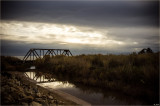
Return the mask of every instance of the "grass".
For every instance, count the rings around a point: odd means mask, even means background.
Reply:
[[[158,92],[159,94],[159,53],[156,53],[140,54],[133,53],[129,55],[82,55],[70,57],[60,56],[51,57],[47,56],[44,59],[40,60],[36,60],[36,65],[38,69],[46,71],[55,75],[62,79],[66,79],[71,81],[75,83],[79,83],[89,86],[87,85],[93,86],[112,89],[123,92],[127,95],[130,95],[136,97],[145,99],[148,102],[152,104],[153,103],[157,103],[159,99]]]

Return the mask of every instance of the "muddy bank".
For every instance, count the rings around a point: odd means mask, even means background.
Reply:
[[[59,96],[55,93],[48,90],[42,87],[36,85],[36,83],[32,81],[32,82],[30,81],[21,74],[23,73],[17,72],[2,72],[1,75],[1,105],[26,105],[39,106],[46,105],[44,106],[55,105],[75,105],[77,104],[73,102],[65,99],[64,98]]]
[[[80,105],[91,106],[91,104],[83,100],[81,100],[81,99],[67,93],[63,92],[62,91],[49,88],[47,88],[48,90],[57,94],[61,96],[62,97],[68,97],[66,99],[74,102]]]

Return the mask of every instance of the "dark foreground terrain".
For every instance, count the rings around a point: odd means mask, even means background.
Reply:
[[[25,78],[21,72],[16,72],[11,71],[13,72],[2,72],[1,75],[1,105],[22,105],[29,106],[27,105],[35,106],[39,106],[46,105],[44,106],[68,105],[74,105],[76,104],[72,102],[64,99],[61,97],[60,97],[54,93],[47,90],[35,84],[35,82],[28,81],[30,80],[26,78]]]

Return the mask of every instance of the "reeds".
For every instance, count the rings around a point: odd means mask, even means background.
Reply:
[[[94,86],[103,88],[107,88],[116,90],[121,91],[128,95],[143,97],[148,98],[146,99],[152,101],[156,101],[155,100],[151,100],[156,97],[158,101],[159,84],[159,53],[138,54],[132,53],[133,54],[125,55],[82,55],[70,57],[61,56],[57,56],[47,59],[47,62],[42,62],[39,64],[41,62],[37,62],[38,64],[36,64],[39,69],[43,69],[62,78],[63,76],[68,78],[72,80],[72,82],[79,83],[86,85]]]

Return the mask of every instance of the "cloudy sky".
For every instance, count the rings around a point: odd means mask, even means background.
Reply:
[[[70,49],[74,55],[81,54],[95,54],[102,53],[100,54],[115,53],[122,53],[137,52],[143,48],[147,48],[149,47],[155,51],[158,51],[160,42],[159,41],[159,15],[158,13],[159,5],[158,1],[131,0],[97,1],[77,1],[71,0],[73,1],[2,1],[1,6],[1,28],[0,32],[1,38],[1,55],[23,56],[31,48],[45,48],[66,49]]]

